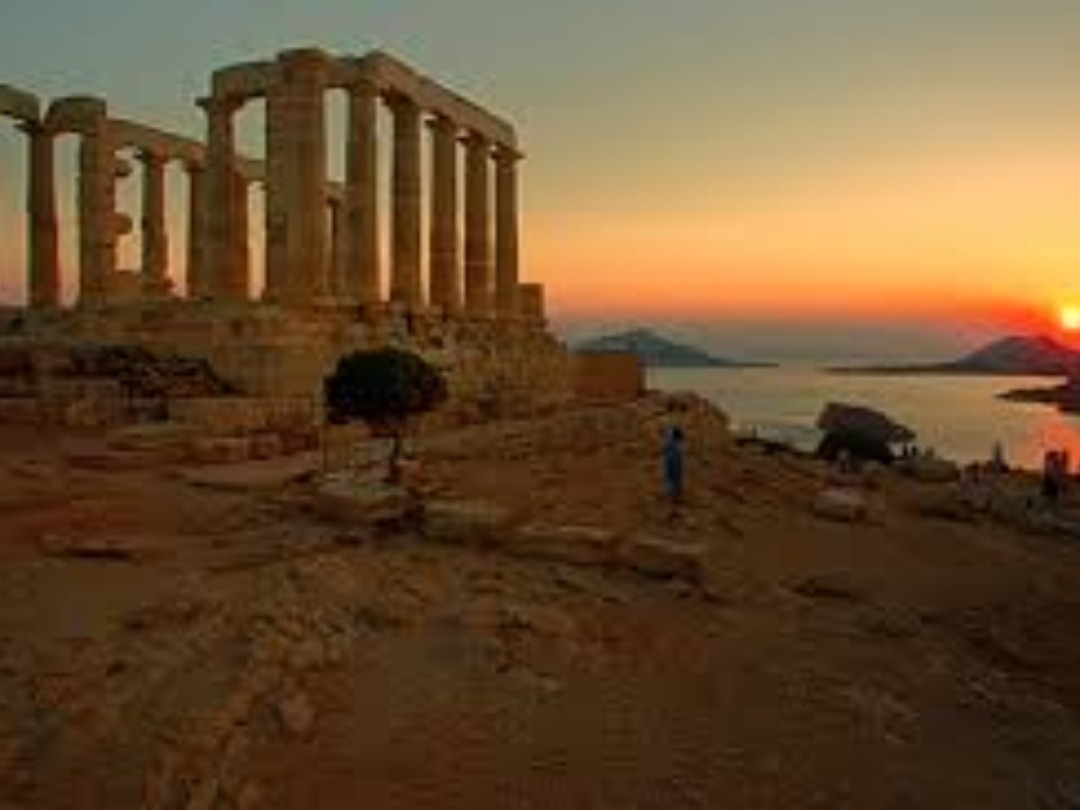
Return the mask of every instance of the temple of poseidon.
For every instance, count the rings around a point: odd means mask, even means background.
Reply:
[[[518,174],[522,156],[513,126],[384,53],[336,58],[314,48],[285,51],[272,60],[229,66],[213,73],[208,95],[197,100],[207,122],[204,142],[115,116],[104,99],[74,95],[43,104],[32,94],[0,84],[0,115],[16,119],[27,140],[27,293],[25,306],[6,310],[0,325],[0,340],[20,343],[129,345],[205,361],[247,399],[312,401],[339,356],[356,348],[390,344],[413,348],[446,369],[455,403],[512,412],[551,407],[570,395],[570,363],[564,347],[546,330],[543,286],[520,280]],[[77,292],[69,303],[61,293],[74,287],[75,271],[62,283],[55,146],[64,134],[77,139],[77,224],[77,265]],[[117,267],[121,241],[133,231],[132,218],[118,211],[118,182],[138,166],[141,184],[141,266],[136,270]],[[186,268],[170,268],[167,165],[176,162],[186,174]],[[344,182],[329,181],[327,93],[345,91]],[[253,100],[265,103],[265,157],[241,155],[235,136],[238,113]],[[249,229],[249,196],[258,184],[264,193],[265,229]],[[254,295],[253,256],[265,261],[263,289]],[[380,118],[388,115],[388,156],[381,155]],[[388,195],[378,179],[384,159],[390,160]]]

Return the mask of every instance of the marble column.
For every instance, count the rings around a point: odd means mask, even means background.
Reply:
[[[496,174],[495,273],[495,302],[499,317],[512,318],[517,312],[516,299],[519,282],[519,224],[517,168],[520,156],[515,150],[500,146],[495,153]]]
[[[454,122],[444,117],[437,117],[429,123],[432,133],[432,172],[433,186],[431,195],[429,300],[432,305],[438,307],[446,314],[455,314],[461,310],[461,282],[459,270],[458,230],[457,127]]]
[[[198,299],[207,297],[209,293],[206,287],[204,264],[204,246],[203,239],[205,231],[204,213],[205,199],[205,167],[194,162],[189,162],[185,164],[188,182],[188,216],[186,272],[187,280],[187,294],[189,298]]]
[[[206,293],[212,298],[233,298],[239,292],[234,264],[237,253],[235,246],[237,213],[235,209],[235,156],[233,115],[243,103],[240,98],[216,96],[198,101],[208,116],[206,191],[203,224],[203,279]]]
[[[289,130],[288,100],[281,80],[273,82],[267,90],[265,104],[266,141],[265,148],[265,186],[266,190],[264,210],[265,236],[265,283],[262,299],[269,302],[282,302],[289,298],[289,266],[287,230],[288,208],[286,201],[286,191],[288,184],[287,169],[290,149]]]
[[[328,215],[329,239],[329,254],[328,258],[330,291],[335,300],[343,302],[352,299],[347,295],[346,276],[346,269],[344,265],[344,236],[342,228],[342,201],[335,197],[329,197],[326,202]]]
[[[392,184],[392,236],[391,301],[403,304],[410,309],[417,309],[423,306],[423,296],[421,275],[422,213],[420,111],[413,100],[400,96],[389,99],[394,121]]]
[[[489,143],[481,136],[474,133],[466,139],[465,250],[465,305],[467,313],[486,316],[491,310],[490,190],[489,185]]]
[[[272,207],[284,209],[285,239],[284,285],[290,302],[301,304],[327,301],[330,296],[326,194],[327,151],[324,96],[331,60],[323,53],[312,48],[284,52],[278,58],[281,98],[271,113],[280,119],[272,125],[281,132],[287,153],[276,157],[284,162],[283,172],[276,179],[284,180],[283,187],[267,186],[268,197],[282,196]]]
[[[107,122],[103,115],[87,125],[83,131],[78,154],[78,209],[79,231],[79,304],[92,306],[106,303],[109,297],[111,280],[116,268],[116,245],[121,222],[116,209],[116,160],[113,145],[110,141]]]
[[[144,297],[155,298],[167,296],[170,290],[168,275],[168,248],[165,205],[165,158],[151,151],[141,151],[138,156],[143,166],[141,239],[142,245],[142,290]]]
[[[53,134],[35,124],[27,124],[23,128],[27,135],[29,148],[28,213],[29,305],[36,309],[52,309],[60,306],[60,284],[57,209]]]
[[[378,109],[378,92],[376,87],[368,81],[361,81],[347,87],[349,103],[344,211],[343,252],[345,298],[368,306],[381,300],[379,232],[378,157],[377,121]]]
[[[231,213],[233,230],[229,245],[230,251],[228,265],[228,273],[221,288],[224,297],[232,301],[248,301],[250,297],[250,269],[249,208],[250,180],[235,168],[230,177]]]

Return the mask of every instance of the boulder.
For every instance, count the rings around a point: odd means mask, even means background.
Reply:
[[[826,433],[854,434],[886,444],[909,442],[915,440],[915,433],[909,428],[893,420],[884,413],[868,407],[843,403],[829,402],[817,419],[817,427]]]
[[[646,535],[636,535],[620,548],[621,562],[630,569],[649,576],[683,579],[695,583],[701,583],[704,579],[706,556],[706,547],[699,543],[676,542]]]
[[[497,543],[502,539],[502,534],[508,530],[513,516],[511,510],[498,504],[481,501],[453,500],[433,500],[425,505],[422,531],[425,537],[441,542],[457,544],[474,544],[487,545]]]
[[[812,507],[814,514],[825,519],[843,522],[859,522],[865,520],[868,516],[868,506],[863,495],[856,490],[836,488],[830,488],[822,491],[815,499]]]
[[[599,527],[575,526],[563,526],[537,523],[522,526],[512,533],[506,548],[509,553],[521,556],[551,559],[578,565],[614,565],[617,561],[617,550],[618,536],[613,530]]]

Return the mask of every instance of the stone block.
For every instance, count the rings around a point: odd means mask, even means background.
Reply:
[[[704,580],[706,553],[706,547],[699,543],[676,542],[646,535],[634,535],[620,550],[621,560],[625,566],[637,572],[651,576],[681,579],[698,584]]]
[[[247,437],[211,437],[192,441],[190,454],[193,461],[203,464],[222,464],[239,463],[249,459],[251,450],[250,441]]]
[[[251,457],[260,460],[270,459],[284,454],[284,443],[280,434],[274,433],[261,433],[250,437],[251,449]]]
[[[345,477],[328,479],[320,485],[314,497],[313,507],[317,515],[326,520],[347,525],[371,525],[404,519],[412,506],[405,488],[378,481],[359,481]]]
[[[556,560],[576,565],[595,566],[614,565],[617,560],[618,534],[612,530],[600,527],[550,525],[546,524],[529,524],[520,527],[512,533],[506,546],[508,552],[516,555]]]
[[[488,545],[501,542],[504,533],[508,531],[513,518],[512,510],[497,504],[480,501],[450,500],[435,500],[426,504],[424,511],[423,534],[430,539],[445,543]]]

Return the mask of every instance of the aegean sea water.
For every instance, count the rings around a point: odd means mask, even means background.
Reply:
[[[964,463],[989,459],[995,442],[1002,443],[1008,463],[1033,469],[1039,468],[1046,449],[1067,448],[1073,459],[1080,459],[1080,417],[1063,414],[1048,405],[1008,402],[996,395],[1011,389],[1054,385],[1055,379],[1008,376],[866,375],[833,374],[819,368],[783,366],[775,368],[741,369],[651,369],[648,375],[649,386],[656,389],[693,391],[707,397],[730,416],[735,430],[788,441],[802,449],[812,449],[820,437],[813,424],[824,405],[830,401],[866,405],[881,410],[917,432],[919,447],[934,449],[938,454]]]

